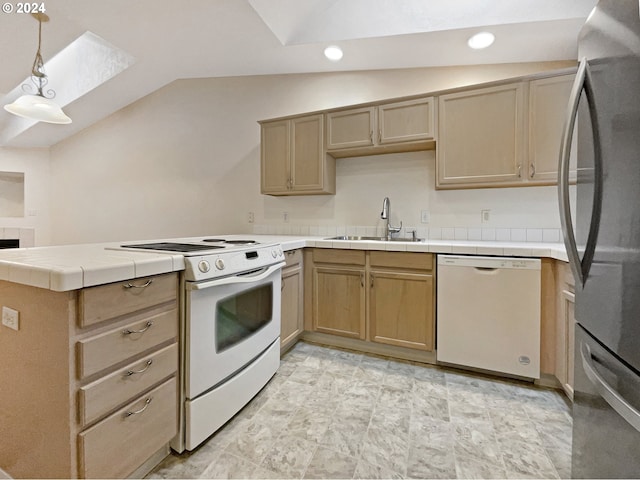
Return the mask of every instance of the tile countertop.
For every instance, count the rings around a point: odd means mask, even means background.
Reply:
[[[24,248],[0,250],[0,279],[55,291],[68,291],[101,284],[183,270],[184,262],[182,254],[120,251],[105,249],[119,245],[119,243],[98,243],[92,244]],[[311,236],[269,235],[246,234],[242,235],[222,235],[226,239],[251,238],[263,243],[280,243],[284,251],[307,247],[420,252],[533,257],[545,257],[567,261],[564,245],[560,243],[540,243],[518,242],[436,240],[427,240],[420,242],[400,242],[327,240],[323,237]],[[192,237],[197,241],[203,237]]]

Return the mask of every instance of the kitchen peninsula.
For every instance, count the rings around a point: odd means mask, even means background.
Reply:
[[[11,249],[0,252],[0,305],[19,313],[15,328],[0,326],[0,347],[12,361],[3,363],[0,369],[3,438],[13,439],[4,447],[0,467],[14,477],[119,477],[145,474],[168,454],[169,442],[177,431],[176,404],[180,300],[179,275],[185,267],[183,255],[110,250],[120,244],[106,243],[70,246]],[[245,235],[262,244],[279,244],[285,252],[306,249],[432,253],[542,257],[547,266],[566,261],[564,246],[554,243],[428,240],[417,242],[328,240],[317,236]],[[127,375],[133,382],[123,382],[121,372],[137,372],[145,369],[151,362],[157,367],[152,375]],[[131,346],[121,346],[122,331],[131,331],[130,337],[140,336]],[[543,266],[543,283],[554,276],[553,269],[545,271]],[[555,294],[543,288],[543,305]],[[42,426],[36,431],[24,428],[25,421]],[[138,334],[154,323],[149,336]],[[548,331],[542,337],[553,337],[556,333]],[[128,462],[111,460],[125,456]],[[137,414],[148,407],[147,415]],[[222,236],[231,240],[240,236]],[[147,284],[152,288],[136,288]]]

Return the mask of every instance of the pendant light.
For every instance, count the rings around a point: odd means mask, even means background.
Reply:
[[[10,104],[4,106],[5,110],[15,115],[26,118],[38,121],[57,124],[68,124],[73,121],[66,115],[58,104],[52,100],[55,96],[55,92],[51,88],[45,92],[43,90],[48,83],[48,79],[44,71],[44,63],[41,54],[41,36],[42,22],[49,22],[49,17],[43,13],[35,13],[31,15],[39,21],[38,47],[31,71],[31,81],[34,86],[27,84],[22,84],[22,90],[28,93],[20,97]],[[35,94],[30,94],[31,91],[35,91]]]

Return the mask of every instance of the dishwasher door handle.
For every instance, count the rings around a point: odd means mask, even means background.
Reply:
[[[474,266],[473,268],[481,273],[493,273],[498,271],[498,268],[490,267],[486,267]]]

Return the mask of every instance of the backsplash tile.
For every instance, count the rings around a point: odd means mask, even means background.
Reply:
[[[18,239],[20,243],[20,248],[35,247],[35,229],[33,228],[4,227],[0,227],[0,239]]]
[[[482,229],[480,228],[469,228],[468,231],[468,240],[479,241],[477,240],[482,240]]]
[[[496,231],[496,241],[511,241],[511,230],[506,228],[497,228]]]
[[[542,242],[543,238],[543,230],[541,229],[526,229],[526,241],[529,242]]]
[[[447,227],[443,227],[445,228],[442,228],[442,240],[454,240],[455,238],[455,232],[454,228]]]
[[[454,230],[454,239],[457,240],[467,240],[468,238],[468,230],[465,228],[460,227],[456,227]]]
[[[543,229],[543,236],[542,241],[545,242],[554,242],[556,243],[561,241],[561,239],[560,230],[556,229]]]
[[[499,228],[459,227],[425,227],[405,226],[397,236],[410,238],[414,229],[417,237],[421,239],[465,241],[553,243],[558,243],[562,241],[562,234],[560,229],[540,228]],[[326,225],[257,224],[253,224],[253,233],[258,234],[316,236],[328,238],[338,236],[373,236],[382,237],[386,234],[384,226],[340,225],[342,226]]]
[[[526,235],[526,229],[522,228],[514,228],[516,229],[511,229],[511,241],[516,242],[524,242],[527,240]]]
[[[481,231],[481,240],[486,241],[495,241],[496,239],[496,229],[492,228],[482,228]]]

